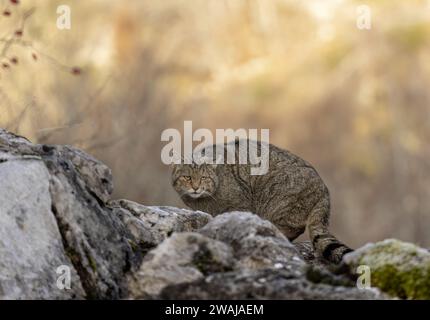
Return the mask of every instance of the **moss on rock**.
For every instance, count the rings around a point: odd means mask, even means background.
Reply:
[[[393,239],[389,239],[373,244],[369,244],[345,256],[344,260],[350,267],[350,269],[354,274],[356,269],[359,265],[365,265],[369,266],[371,273],[371,285],[377,287],[391,295],[404,299],[430,299],[430,252],[413,244]]]

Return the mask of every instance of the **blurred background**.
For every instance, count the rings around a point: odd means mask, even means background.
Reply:
[[[83,149],[105,162],[113,169],[116,198],[127,198],[149,205],[183,205],[169,184],[169,168],[160,162],[160,150],[166,144],[160,141],[161,132],[168,127],[182,129],[184,120],[193,120],[193,128],[269,128],[272,143],[296,153],[314,165],[328,185],[332,198],[332,229],[338,237],[353,247],[384,238],[393,237],[430,247],[430,7],[430,0],[366,0],[372,14],[372,30],[361,30],[356,27],[357,8],[363,2],[350,0],[165,0],[161,1],[117,0],[66,1],[2,0],[0,4],[0,126],[40,143],[70,144]],[[56,28],[58,5],[70,5],[72,22],[70,31]]]

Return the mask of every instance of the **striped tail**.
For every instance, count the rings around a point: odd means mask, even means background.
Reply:
[[[342,261],[343,256],[348,253],[354,251],[350,248],[342,243],[329,233],[325,234],[319,234],[312,238],[312,242],[315,249],[318,253],[320,255],[325,259],[333,263],[338,264]]]
[[[315,206],[310,214],[308,221],[308,228],[310,236],[314,249],[317,253],[319,255],[330,262],[338,265],[342,260],[343,256],[348,253],[353,251],[353,250],[338,240],[328,231],[329,218],[330,212],[330,203],[328,199],[321,199],[319,203]]]

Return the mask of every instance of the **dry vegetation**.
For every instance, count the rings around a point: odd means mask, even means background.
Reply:
[[[104,161],[113,169],[116,185],[116,197],[124,197],[148,204],[181,205],[169,184],[169,169],[160,162],[160,131],[170,127],[181,128],[184,120],[193,120],[195,128],[270,128],[271,142],[294,151],[315,165],[329,186],[333,200],[333,230],[339,237],[355,247],[369,241],[392,237],[416,242],[430,247],[430,150],[427,145],[430,138],[430,6],[427,1],[409,0],[366,1],[373,13],[371,31],[359,31],[355,25],[357,1],[240,0],[156,1],[72,1],[72,30],[56,29],[56,7],[65,1],[22,1],[17,5],[5,0],[0,3],[0,49],[11,43],[1,55],[0,84],[0,125],[42,143],[72,144],[86,150]],[[78,73],[74,65],[83,69]]]

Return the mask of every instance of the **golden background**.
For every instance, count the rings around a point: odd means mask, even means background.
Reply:
[[[430,247],[430,103],[430,1],[366,0],[372,14],[372,29],[363,31],[356,27],[358,1],[336,0],[293,1],[281,0],[252,0],[72,1],[23,1],[17,6],[3,0],[0,4],[1,10],[9,10],[11,15],[0,15],[0,50],[14,37],[16,41],[0,54],[0,126],[40,143],[70,144],[83,149],[105,162],[114,171],[115,197],[131,199],[145,204],[183,206],[169,184],[169,168],[160,162],[161,132],[167,128],[183,128],[183,120],[193,120],[193,128],[269,128],[272,143],[296,153],[314,165],[328,185],[332,198],[332,229],[337,236],[353,247],[372,241],[393,237]],[[57,5],[71,6],[72,30],[57,29]],[[23,15],[32,8],[36,9],[23,25]]]

